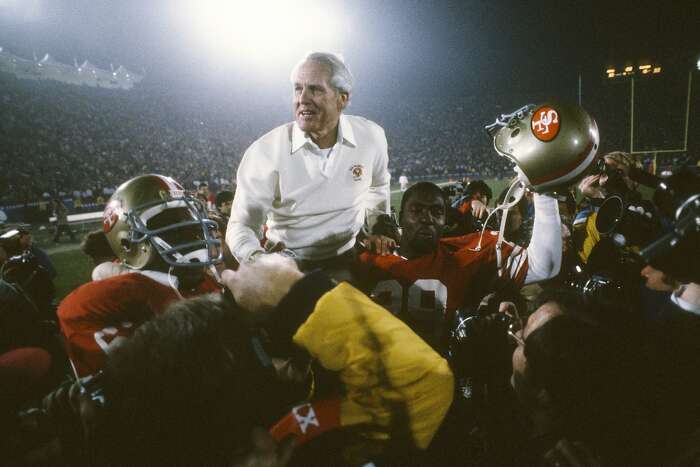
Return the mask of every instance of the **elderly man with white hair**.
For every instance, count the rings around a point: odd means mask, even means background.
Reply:
[[[387,142],[383,128],[365,118],[343,114],[352,96],[353,77],[340,56],[330,53],[314,52],[306,55],[292,70],[294,121],[274,129],[257,140],[245,152],[237,172],[237,188],[225,240],[239,262],[253,261],[257,255],[283,248],[292,251],[302,269],[322,268],[329,271],[350,262],[357,235],[367,219],[370,224],[379,215],[389,212],[389,182]],[[385,237],[370,236],[365,243],[386,255],[393,246],[393,241]]]

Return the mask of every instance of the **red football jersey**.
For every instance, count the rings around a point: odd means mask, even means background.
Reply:
[[[499,233],[487,230],[483,235],[480,251],[475,251],[479,242],[480,232],[458,237],[441,239],[436,253],[409,260],[398,256],[380,256],[367,252],[360,254],[360,261],[369,267],[369,280],[373,298],[394,313],[424,320],[434,319],[436,315],[451,319],[451,312],[469,304],[477,305],[489,290],[497,276],[496,245]],[[502,265],[506,274],[519,285],[523,284],[528,270],[527,249],[503,241],[502,246]]]
[[[68,355],[74,365],[79,376],[89,375],[101,369],[112,346],[131,336],[138,326],[162,312],[169,303],[179,299],[178,293],[170,287],[139,273],[130,273],[87,283],[74,290],[61,302],[57,311],[60,327],[65,338]],[[206,280],[194,291],[187,295],[191,296],[220,291],[215,281],[208,276]]]

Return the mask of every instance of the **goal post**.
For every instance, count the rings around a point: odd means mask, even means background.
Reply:
[[[635,98],[635,82],[634,77],[630,77],[630,144],[629,153],[634,155],[649,154],[687,153],[688,144],[689,120],[692,85],[692,70],[688,74],[686,100],[684,126],[683,147],[675,149],[669,148],[663,148],[651,150],[637,151],[634,150],[634,122],[635,114],[634,110]]]

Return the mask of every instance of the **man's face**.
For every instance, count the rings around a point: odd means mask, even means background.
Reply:
[[[444,199],[436,193],[423,193],[419,192],[412,195],[406,202],[400,216],[400,222],[402,229],[401,246],[407,246],[411,256],[416,257],[435,252],[445,225],[446,211]]]
[[[647,264],[640,272],[641,276],[645,278],[646,282],[645,284],[648,289],[665,292],[672,292],[676,288],[672,279],[663,272]]]
[[[229,201],[226,201],[221,204],[219,208],[220,212],[226,216],[230,216],[232,204],[233,200]]]
[[[604,158],[605,163],[608,168],[606,173],[601,174],[599,181],[600,186],[605,189],[606,193],[622,193],[626,191],[634,190],[636,188],[636,184],[627,174],[629,170],[625,165],[611,158]],[[607,171],[613,174],[613,176],[608,175]]]
[[[524,354],[524,346],[519,344],[513,353],[512,358],[513,371],[511,379],[511,383],[517,395],[528,405],[534,402],[533,398],[537,392],[531,381],[527,379],[527,360]],[[533,332],[554,317],[563,313],[555,302],[547,302],[541,306],[533,313],[530,316],[520,335],[523,341]]]
[[[347,104],[348,94],[338,92],[330,83],[331,75],[330,70],[323,64],[313,61],[307,61],[297,68],[293,81],[294,94],[293,100],[295,119],[300,129],[306,133],[310,133],[313,139],[317,135],[324,135],[333,131],[338,124],[340,114]]]

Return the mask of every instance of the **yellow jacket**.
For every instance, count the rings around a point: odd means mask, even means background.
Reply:
[[[342,283],[318,299],[313,311],[293,336],[294,343],[306,349],[325,368],[337,372],[346,389],[340,404],[340,426],[371,424],[380,428],[377,439],[387,439],[397,406],[406,410],[415,444],[419,448],[427,448],[452,403],[454,382],[452,373],[446,361],[435,352],[407,326],[385,309],[375,303],[364,294],[346,283]]]
[[[586,220],[585,225],[585,234],[581,250],[578,253],[581,260],[586,264],[593,248],[600,240],[600,235],[596,227],[597,212],[593,212]]]

